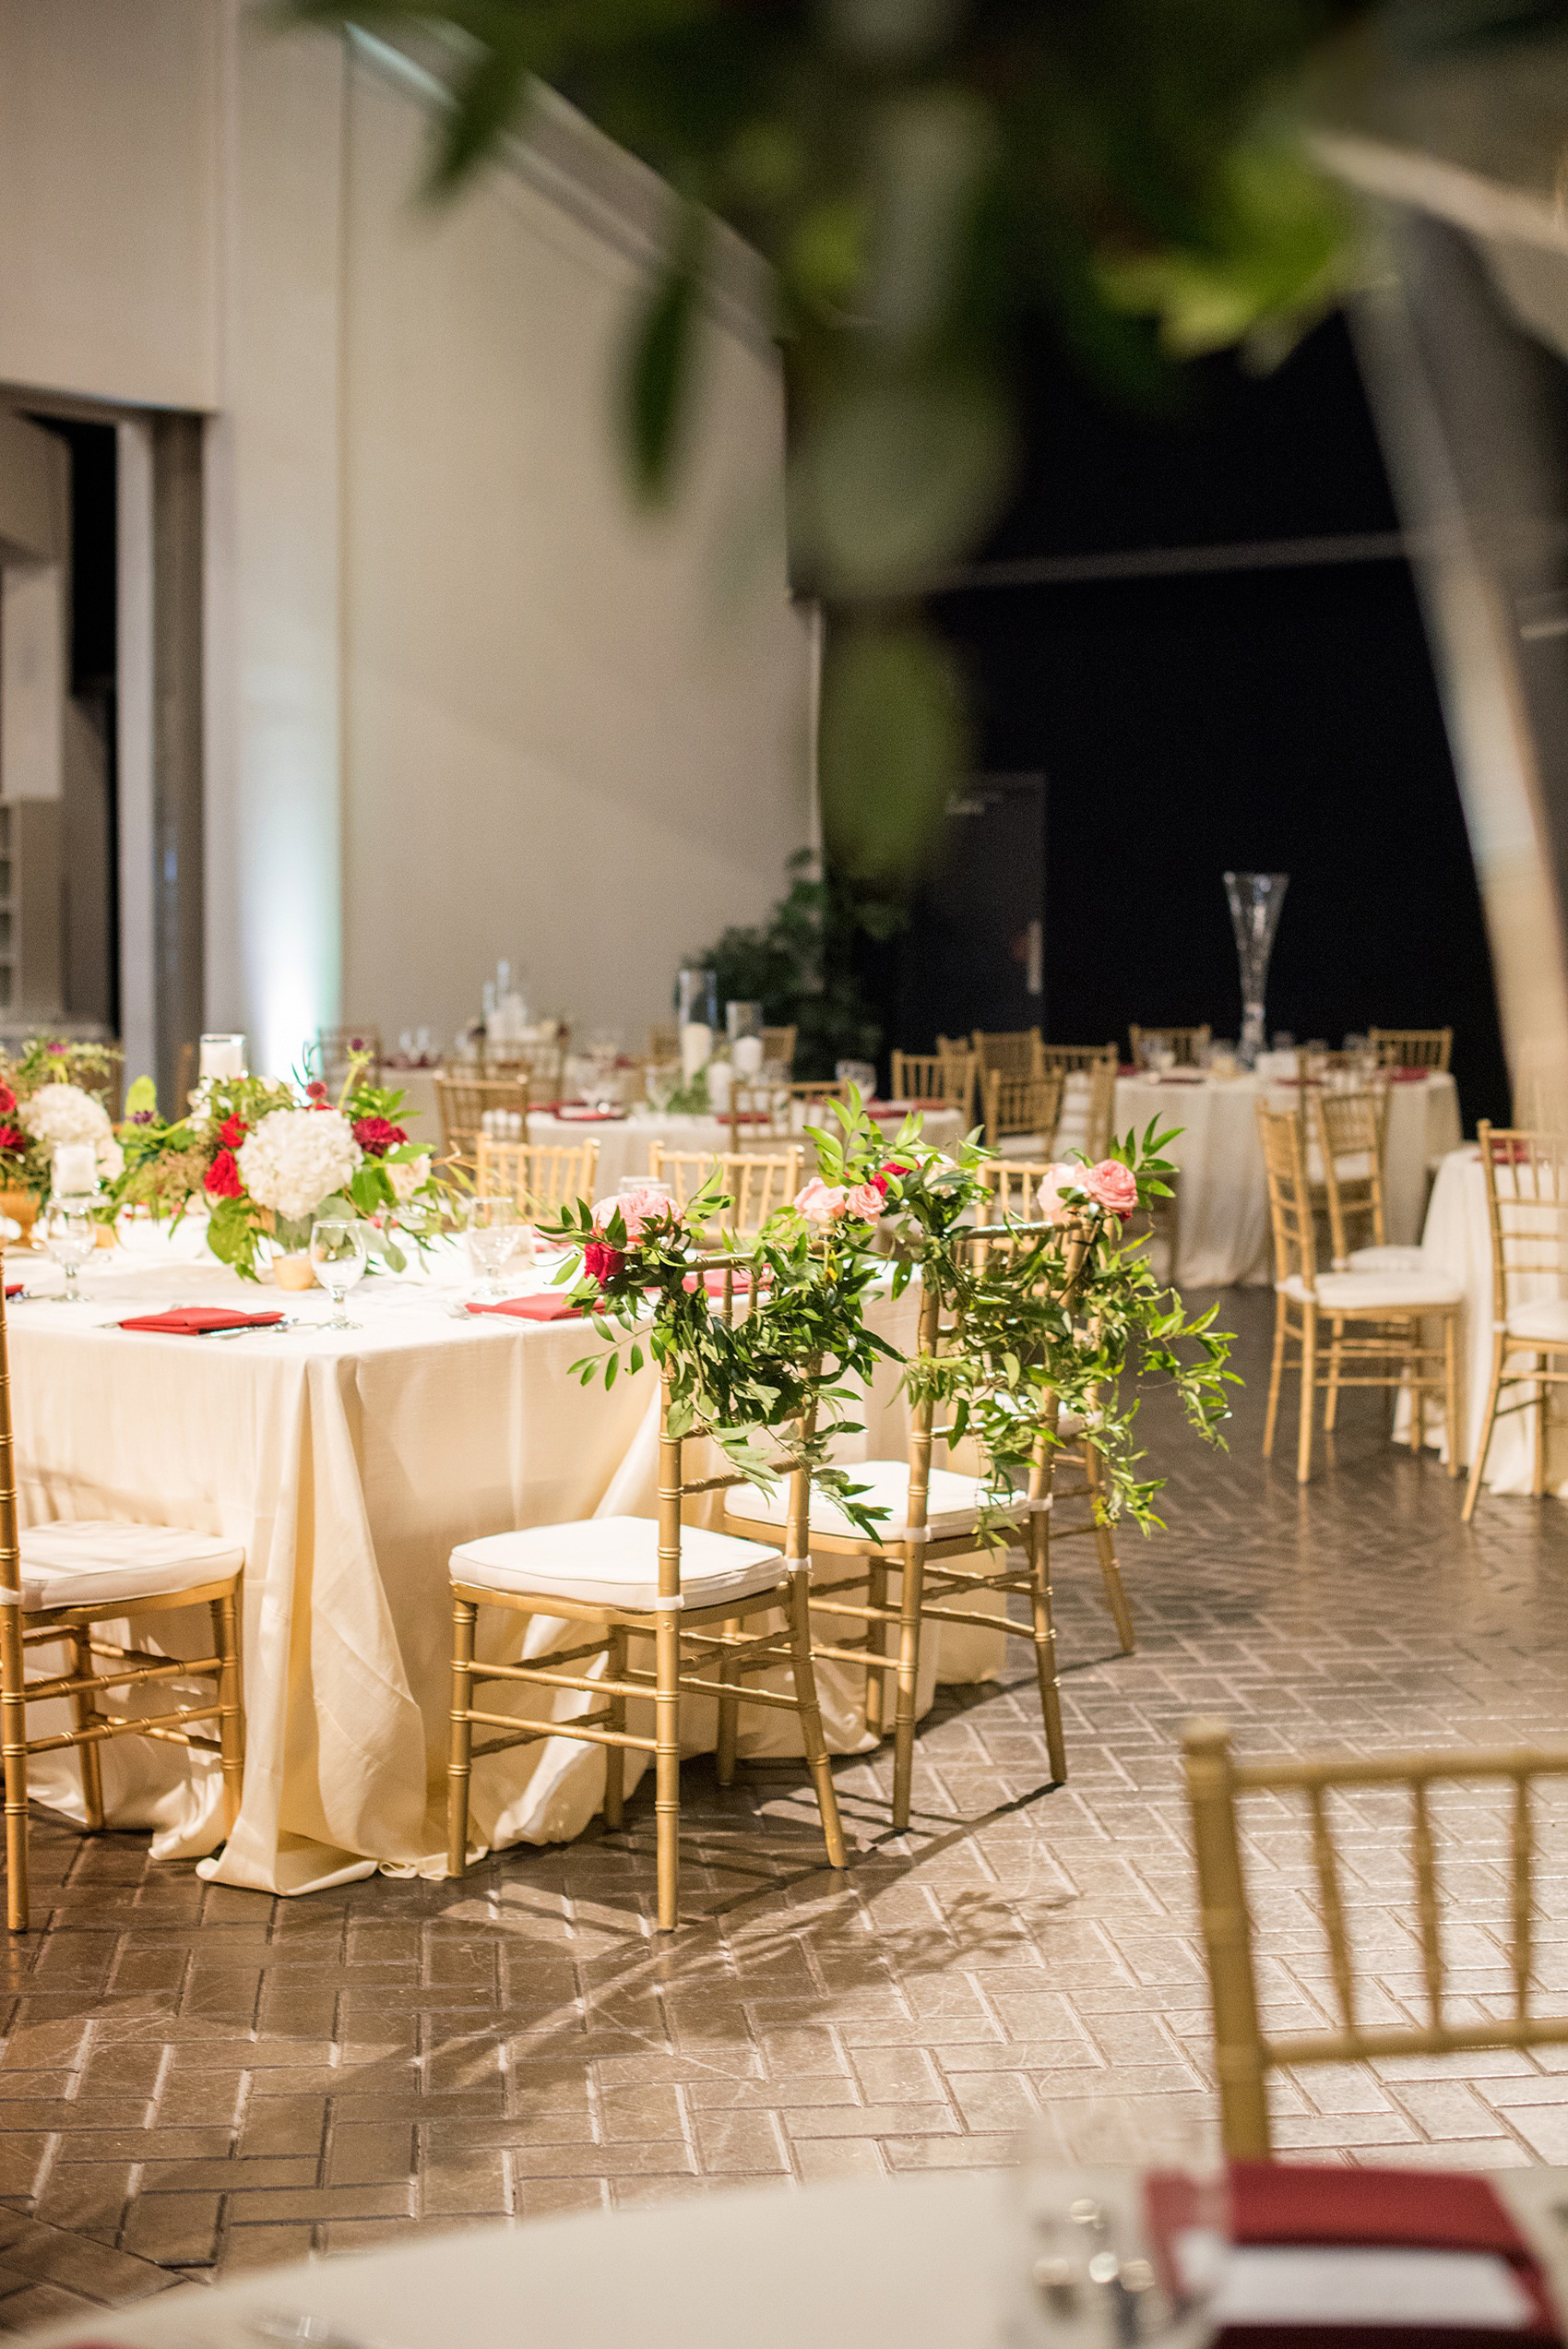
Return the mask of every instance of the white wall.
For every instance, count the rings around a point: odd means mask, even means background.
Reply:
[[[763,531],[748,598],[724,597],[714,568],[730,522],[767,511],[778,479],[780,392],[774,361],[754,334],[710,328],[709,407],[698,469],[676,515],[649,525],[624,501],[607,427],[610,362],[641,266],[616,204],[646,176],[554,109],[548,162],[502,169],[438,221],[415,207],[424,102],[407,77],[327,38],[248,23],[243,0],[0,0],[0,381],[117,402],[208,410],[208,1020],[249,1031],[257,1064],[281,1067],[317,1021],[456,1027],[498,953],[524,960],[540,1003],[634,1032],[662,1012],[678,957],[767,904],[807,824],[809,640],[787,601],[778,536]]]

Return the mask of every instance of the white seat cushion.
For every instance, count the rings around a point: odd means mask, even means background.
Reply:
[[[137,1600],[168,1596],[241,1571],[245,1559],[242,1545],[180,1528],[127,1522],[82,1520],[53,1522],[30,1529],[20,1534],[20,1575],[26,1608],[40,1609],[113,1603],[133,1607]]]
[[[1316,1302],[1322,1311],[1361,1314],[1455,1306],[1462,1301],[1460,1285],[1435,1273],[1349,1271],[1320,1273],[1316,1282]],[[1309,1294],[1300,1275],[1292,1275],[1278,1285],[1286,1294],[1300,1302],[1309,1301]]]
[[[502,1592],[565,1599],[609,1609],[650,1610],[658,1592],[658,1525],[652,1519],[608,1517],[508,1532],[461,1544],[450,1555],[453,1579]],[[681,1590],[688,1606],[698,1607],[743,1598],[776,1588],[785,1577],[778,1548],[699,1529],[682,1528]]]
[[[876,1539],[884,1544],[903,1540],[907,1529],[909,1467],[902,1460],[841,1463],[851,1483],[867,1489],[858,1496],[863,1506],[887,1509],[887,1518],[876,1521]],[[928,1485],[927,1530],[934,1541],[972,1532],[978,1521],[986,1490],[980,1479],[948,1471],[932,1471]],[[742,1522],[783,1525],[788,1512],[788,1483],[782,1481],[771,1495],[752,1485],[736,1487],[728,1503],[728,1516]],[[809,1525],[816,1532],[863,1540],[833,1494],[813,1486]],[[1028,1505],[1021,1499],[1003,1515],[1020,1515]]]
[[[1510,1336],[1568,1346],[1568,1299],[1549,1297],[1531,1301],[1515,1307],[1507,1316],[1507,1331]]]
[[[1422,1249],[1417,1246],[1381,1245],[1363,1247],[1351,1252],[1348,1269],[1353,1271],[1373,1271],[1405,1273],[1423,1273],[1428,1268]]]

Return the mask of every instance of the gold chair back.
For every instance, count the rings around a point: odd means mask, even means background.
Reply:
[[[794,1146],[776,1154],[743,1152],[674,1152],[657,1141],[650,1148],[649,1179],[669,1183],[683,1210],[717,1172],[732,1204],[721,1222],[726,1234],[754,1235],[771,1215],[791,1203],[801,1188],[801,1150]]]
[[[1353,1248],[1386,1244],[1382,1169],[1383,1133],[1379,1093],[1319,1091],[1303,1095],[1316,1148],[1329,1226],[1334,1269],[1347,1269]]]
[[[370,1058],[362,1074],[373,1085],[380,1082],[383,1050],[380,1032],[374,1027],[348,1025],[318,1029],[315,1042],[314,1058],[330,1094],[336,1097],[348,1077],[354,1053],[369,1053]]]
[[[914,1054],[893,1050],[890,1060],[891,1098],[928,1105],[945,1105],[958,1110],[967,1129],[973,1122],[978,1067],[975,1053],[966,1046],[953,1053]]]
[[[492,1079],[526,1080],[534,1104],[559,1102],[564,1091],[564,1045],[559,1041],[487,1045],[484,1066],[486,1076]]]
[[[1063,1079],[1063,1109],[1058,1122],[1056,1147],[1078,1150],[1092,1164],[1107,1156],[1114,1129],[1115,1091],[1120,1063],[1119,1048],[1113,1041],[1102,1045],[1089,1046],[1042,1044],[1041,1061],[1044,1071],[1061,1070]]]
[[[784,1026],[764,1026],[761,1031],[764,1062],[779,1064],[787,1069],[792,1069],[798,1036],[798,1024]]]
[[[476,1190],[481,1196],[512,1196],[528,1216],[553,1215],[580,1199],[593,1200],[600,1148],[597,1139],[572,1145],[531,1144],[495,1140],[481,1131],[477,1138]]]
[[[659,1022],[649,1025],[648,1057],[653,1063],[661,1065],[678,1062],[681,1057],[680,1029],[677,1022]]]
[[[1256,1109],[1268,1191],[1277,1285],[1299,1274],[1309,1291],[1314,1288],[1316,1270],[1314,1222],[1307,1173],[1301,1121],[1293,1110],[1275,1111],[1260,1101]]]
[[[984,1080],[985,1138],[987,1147],[994,1151],[1003,1139],[1011,1137],[1039,1138],[1042,1153],[1053,1151],[1066,1076],[1062,1069],[1023,1077],[1013,1077],[992,1068]]]
[[[1211,1043],[1211,1027],[1207,1022],[1197,1026],[1140,1026],[1130,1022],[1129,1034],[1132,1060],[1141,1066],[1141,1046],[1152,1042],[1169,1045],[1173,1053],[1175,1065],[1192,1067],[1199,1066],[1201,1053]]]
[[[994,1073],[1021,1078],[1038,1075],[1040,1071],[1041,1034],[1038,1026],[1023,1031],[986,1031],[976,1029],[972,1034],[972,1045],[982,1077]],[[939,1053],[949,1049],[948,1040],[939,1037],[936,1043]]]
[[[444,1156],[471,1170],[476,1164],[485,1114],[500,1111],[521,1116],[525,1134],[529,1103],[529,1085],[527,1077],[437,1077],[435,1081],[443,1135]]]
[[[1267,2158],[1272,2150],[1265,2089],[1267,2072],[1277,2069],[1568,2043],[1568,2017],[1531,2012],[1538,1823],[1531,1795],[1539,1782],[1568,1778],[1568,1751],[1464,1749],[1363,1758],[1339,1754],[1237,1763],[1224,1721],[1199,1720],[1184,1731],[1186,1781],[1194,1836],[1202,1928],[1209,1975],[1224,2147],[1230,2159]],[[1300,1796],[1330,1971],[1335,2024],[1311,2035],[1273,2035],[1260,2015],[1238,1809],[1239,1797],[1270,1796],[1270,1846],[1281,1842],[1280,1803]],[[1505,1796],[1507,1859],[1501,1875],[1504,1914],[1497,1936],[1505,1954],[1510,2013],[1453,2020],[1450,2000],[1474,2013],[1467,1974],[1450,1984],[1441,1927],[1441,1896],[1431,1791],[1445,1784],[1489,1785]],[[1336,1839],[1340,1823],[1364,1834],[1366,1795],[1408,1795],[1412,1935],[1420,1943],[1426,2021],[1387,2021],[1388,2002],[1375,1981],[1366,2000],[1379,2019],[1364,2021],[1358,2010],[1357,1973],[1378,1970],[1357,1948],[1345,1888],[1348,1874]],[[1465,1832],[1455,1847],[1468,1861],[1476,1841],[1474,1811],[1467,1805]],[[1384,1932],[1388,1892],[1379,1878],[1377,1926]]]
[[[1453,1033],[1452,1027],[1430,1030],[1368,1028],[1368,1043],[1384,1067],[1446,1071],[1450,1068]]]
[[[1478,1142],[1486,1183],[1493,1273],[1494,1321],[1503,1323],[1518,1306],[1534,1302],[1553,1290],[1562,1294],[1568,1270],[1568,1144],[1562,1137],[1516,1129],[1500,1129],[1482,1120],[1478,1124]]]

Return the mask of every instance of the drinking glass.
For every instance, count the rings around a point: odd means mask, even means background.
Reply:
[[[89,1199],[68,1196],[52,1200],[44,1220],[43,1235],[47,1253],[64,1269],[65,1283],[62,1303],[73,1304],[85,1301],[77,1282],[77,1271],[93,1258],[96,1247],[96,1225]]]
[[[1210,2306],[1223,2283],[1229,2232],[1228,2177],[1217,2135],[1206,2118],[1171,2099],[1166,2110],[1151,2098],[1134,2102],[1093,2095],[1055,2101],[1023,2148],[1016,2183],[1019,2241],[1009,2331],[1018,2349],[1132,2349],[1147,2343],[1167,2349],[1194,2349],[1210,2335]]]
[[[870,1100],[874,1097],[876,1087],[876,1070],[874,1065],[860,1060],[845,1058],[836,1062],[835,1073],[837,1082],[852,1084],[859,1090],[863,1100]]]
[[[506,1294],[502,1275],[520,1235],[521,1215],[516,1199],[509,1196],[479,1196],[467,1202],[466,1236],[470,1259],[479,1281],[481,1297],[494,1301]]]
[[[364,1225],[359,1218],[339,1212],[317,1217],[312,1226],[309,1257],[317,1279],[331,1297],[333,1311],[325,1327],[337,1330],[349,1330],[362,1326],[348,1318],[343,1307],[348,1292],[362,1278],[368,1259]]]

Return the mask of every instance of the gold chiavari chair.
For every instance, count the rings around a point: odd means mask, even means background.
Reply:
[[[1064,1414],[1058,1421],[1058,1463],[1048,1536],[1051,1542],[1093,1534],[1106,1598],[1123,1652],[1133,1653],[1135,1644],[1134,1627],[1111,1525],[1100,1515],[1099,1506],[1105,1482],[1102,1460],[1076,1414]],[[978,1210],[977,1221],[983,1225],[994,1220],[1026,1222],[1035,1210],[1035,1193],[1053,1163],[1005,1160],[990,1163],[979,1170],[989,1194]],[[1079,1523],[1063,1523],[1062,1510],[1063,1502],[1087,1501],[1087,1513]],[[1070,1461],[1082,1474],[1082,1484],[1065,1485],[1059,1480],[1062,1462]]]
[[[1019,1079],[1039,1075],[1041,1067],[1041,1034],[1038,1026],[1023,1031],[973,1031],[971,1042],[982,1079],[994,1072]],[[949,1049],[949,1041],[938,1036],[937,1046],[939,1053]]]
[[[763,1027],[761,1032],[764,1062],[778,1065],[787,1069],[792,1069],[798,1037],[798,1024],[785,1026]]]
[[[717,1174],[731,1204],[722,1221],[727,1234],[754,1235],[769,1217],[792,1202],[801,1188],[801,1150],[796,1146],[776,1154],[678,1152],[654,1141],[649,1153],[649,1179],[669,1183],[682,1210]]]
[[[973,1123],[978,1065],[974,1053],[966,1047],[956,1053],[913,1054],[894,1050],[890,1056],[891,1098],[927,1106],[948,1106],[958,1110],[967,1130]]]
[[[1544,1495],[1550,1389],[1568,1382],[1568,1147],[1564,1137],[1496,1128],[1479,1120],[1477,1138],[1486,1184],[1491,1251],[1493,1354],[1486,1407],[1462,1512],[1467,1522],[1474,1513],[1497,1418],[1518,1409],[1534,1413],[1533,1493]],[[1503,1404],[1503,1391],[1526,1389],[1520,1400]]]
[[[921,1637],[925,1625],[962,1624],[1032,1641],[1052,1783],[1065,1783],[1066,1759],[1057,1675],[1051,1582],[1050,1516],[1054,1472],[1053,1406],[1036,1445],[1027,1489],[991,1512],[992,1523],[1010,1530],[1025,1550],[1025,1565],[1016,1569],[983,1540],[984,1480],[932,1466],[933,1448],[947,1441],[948,1429],[937,1425],[929,1376],[917,1377],[906,1459],[846,1463],[867,1506],[888,1510],[876,1539],[853,1528],[834,1496],[814,1487],[810,1496],[809,1547],[825,1564],[814,1575],[811,1613],[863,1626],[862,1643],[844,1646],[814,1640],[814,1656],[865,1669],[867,1727],[874,1736],[884,1734],[884,1679],[896,1681],[892,1825],[899,1832],[909,1825]],[[757,1539],[776,1532],[783,1518],[782,1496],[746,1485],[727,1503],[726,1524]],[[935,1283],[921,1294],[916,1369],[936,1358],[948,1333]],[[1030,1245],[1051,1227],[1038,1223],[967,1230],[959,1246]],[[1027,1596],[1031,1617],[1027,1627],[1005,1617],[1005,1594]],[[984,1613],[972,1603],[987,1594],[1004,1594],[1002,1614]],[[978,1556],[999,1557],[1002,1563],[979,1570],[956,1562]],[[859,1562],[849,1573],[835,1572],[834,1560]],[[897,1601],[890,1596],[889,1575],[900,1578]],[[790,1548],[806,1537],[791,1532]]]
[[[1302,1094],[1310,1136],[1314,1145],[1320,1180],[1311,1186],[1315,1208],[1320,1192],[1329,1228],[1333,1270],[1422,1270],[1426,1261],[1420,1247],[1386,1243],[1384,1188],[1384,1107],[1387,1088],[1357,1091],[1321,1091]]]
[[[527,1081],[533,1103],[557,1103],[564,1095],[565,1046],[558,1041],[487,1045],[484,1066],[486,1077],[493,1080]]]
[[[382,1040],[378,1028],[350,1025],[318,1029],[312,1055],[320,1076],[335,1098],[348,1078],[355,1055],[366,1054],[370,1056],[362,1072],[363,1079],[373,1085],[379,1084],[383,1054]]]
[[[1336,1755],[1237,1762],[1224,1721],[1198,1719],[1184,1730],[1185,1773],[1194,1835],[1201,1923],[1209,1978],[1224,2150],[1230,2160],[1267,2159],[1273,2151],[1265,2090],[1268,2072],[1306,2066],[1568,2044],[1568,2018],[1530,2011],[1535,1941],[1536,1783],[1568,1778],[1568,1751],[1479,1748],[1360,1757]],[[1280,1804],[1301,1797],[1303,1837],[1309,1842],[1336,2012],[1333,2026],[1310,2034],[1277,2036],[1266,2032],[1260,2013],[1238,1802],[1250,1795],[1270,1797],[1268,1830],[1274,1846],[1281,1841]],[[1493,1787],[1505,1796],[1509,1849],[1505,1909],[1497,1935],[1506,1953],[1511,2012],[1479,2016],[1466,1976],[1453,1987],[1466,2019],[1452,2019],[1441,1924],[1442,1896],[1430,1792],[1448,1783]],[[1390,2004],[1379,1985],[1363,1995],[1377,2019],[1364,2021],[1358,2012],[1354,1912],[1348,1913],[1345,1866],[1336,1842],[1336,1812],[1354,1829],[1364,1824],[1357,1799],[1396,1791],[1409,1797],[1410,1933],[1420,1944],[1427,2020],[1390,2020]],[[1474,1854],[1475,1819],[1466,1807],[1465,1856]],[[1389,1894],[1378,1890],[1380,1930]]]
[[[462,1544],[451,1555],[454,1638],[448,1781],[448,1877],[466,1872],[471,1763],[522,1744],[563,1735],[606,1748],[605,1818],[612,1829],[623,1825],[624,1754],[632,1750],[654,1757],[659,1930],[672,1931],[679,1919],[680,1716],[683,1698],[716,1698],[721,1705],[777,1707],[798,1713],[831,1866],[843,1869],[847,1857],[815,1687],[809,1616],[810,1472],[794,1465],[784,1507],[784,1547],[683,1525],[683,1500],[742,1483],[739,1473],[688,1479],[683,1473],[684,1440],[672,1431],[668,1377],[660,1389],[658,1518],[609,1517],[509,1532]],[[583,1623],[586,1642],[547,1654],[535,1663],[475,1663],[476,1622],[481,1605]],[[593,1709],[530,1723],[475,1704],[476,1687],[496,1683],[587,1695]],[[792,1672],[793,1692],[746,1686],[748,1677],[784,1665]],[[653,1701],[653,1735],[627,1729],[627,1703]],[[631,1664],[627,1646],[634,1636],[653,1641],[653,1670]],[[746,1631],[747,1620],[783,1609],[785,1628]],[[505,1733],[476,1750],[471,1742],[475,1726]],[[709,1269],[737,1269],[731,1257]]]
[[[1199,1067],[1202,1054],[1211,1042],[1212,1032],[1209,1023],[1194,1026],[1142,1026],[1129,1023],[1129,1036],[1132,1061],[1142,1067],[1141,1047],[1150,1043],[1164,1043],[1171,1049],[1176,1066]]]
[[[499,1141],[481,1132],[476,1142],[476,1191],[481,1196],[512,1196],[529,1217],[558,1214],[563,1208],[594,1196],[600,1145],[596,1139],[571,1145],[533,1144]]]
[[[1457,1339],[1462,1294],[1458,1285],[1431,1271],[1360,1270],[1317,1272],[1313,1211],[1307,1174],[1301,1119],[1292,1111],[1273,1111],[1259,1102],[1257,1115],[1268,1187],[1276,1267],[1276,1325],[1263,1452],[1272,1454],[1282,1378],[1288,1368],[1301,1374],[1297,1481],[1310,1479],[1316,1390],[1330,1389],[1336,1406],[1341,1387],[1409,1389],[1414,1417],[1411,1440],[1418,1450],[1424,1440],[1428,1395],[1441,1397],[1450,1475],[1458,1474]],[[1426,1345],[1422,1324],[1434,1318],[1443,1324],[1442,1348]]]
[[[442,1074],[435,1080],[443,1136],[443,1153],[446,1160],[471,1172],[477,1164],[478,1146],[483,1132],[483,1119],[487,1113],[501,1111],[521,1116],[525,1134],[529,1104],[529,1083],[525,1075],[506,1077],[455,1077]]]
[[[226,1833],[232,1830],[239,1811],[244,1769],[244,1721],[240,1670],[238,1601],[245,1557],[241,1544],[179,1527],[117,1521],[65,1520],[18,1531],[6,1313],[0,1293],[0,1741],[4,1768],[8,1927],[26,1932],[30,1920],[28,1757],[69,1748],[77,1752],[88,1831],[105,1827],[100,1747],[109,1739],[136,1735],[215,1755],[220,1763]],[[209,1608],[214,1653],[190,1660],[120,1644],[97,1629],[127,1616],[140,1616],[199,1605]],[[104,1711],[100,1697],[194,1679],[215,1682],[212,1701],[184,1702],[144,1715]],[[72,1728],[29,1738],[27,1708],[54,1699],[69,1702]],[[69,1649],[70,1665],[29,1679],[24,1669],[29,1650]],[[217,1736],[196,1732],[202,1723],[216,1723]]]
[[[986,1073],[983,1082],[985,1140],[987,1149],[996,1151],[1008,1139],[1025,1139],[1043,1156],[1053,1151],[1065,1085],[1065,1074],[1060,1069],[1026,1077],[1013,1077],[994,1068]]]
[[[1368,1028],[1369,1047],[1384,1067],[1446,1071],[1450,1068],[1453,1034],[1452,1027],[1430,1030]]]
[[[1040,1063],[1045,1071],[1060,1070],[1063,1078],[1063,1111],[1057,1126],[1056,1149],[1076,1149],[1092,1164],[1108,1155],[1114,1128],[1115,1090],[1121,1056],[1115,1041],[1099,1046],[1041,1045]]]
[[[653,1023],[649,1028],[648,1058],[658,1066],[679,1062],[681,1056],[680,1028],[676,1022]]]

